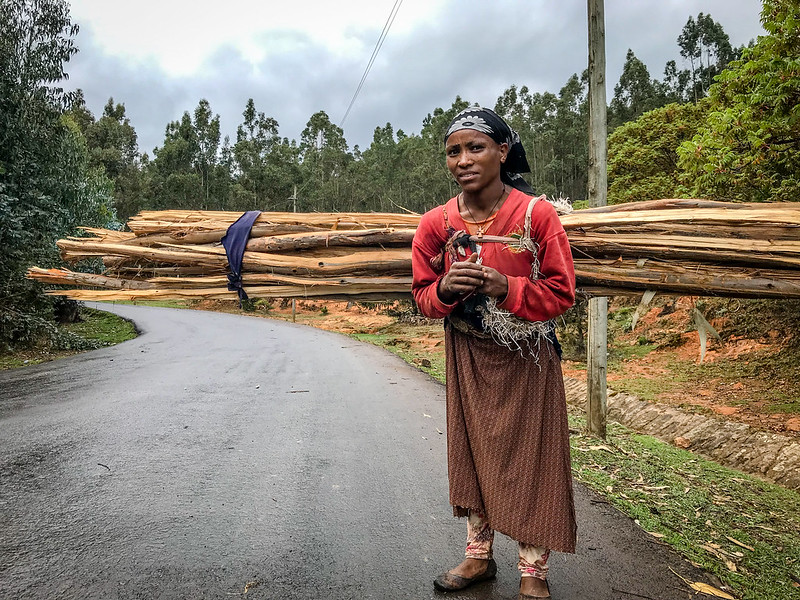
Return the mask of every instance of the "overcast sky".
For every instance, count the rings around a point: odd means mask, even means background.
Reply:
[[[213,3],[184,0],[71,0],[72,21],[79,24],[78,53],[67,66],[69,88],[82,88],[89,108],[98,118],[109,96],[124,104],[139,137],[140,150],[149,153],[163,142],[165,124],[194,109],[201,98],[207,98],[233,142],[247,98],[253,97],[257,109],[278,120],[281,136],[297,139],[311,114],[324,109],[335,124],[340,124],[395,0],[348,0],[341,2],[318,0],[227,0]],[[528,86],[533,92],[558,91],[573,73],[580,73],[587,65],[586,0],[404,0],[383,46],[344,127],[349,146],[369,146],[374,128],[390,122],[395,128],[418,134],[424,117],[436,107],[449,108],[456,96],[489,106],[512,84]],[[759,23],[760,3],[756,0],[606,0],[607,79],[610,95],[619,77],[628,47],[648,66],[652,77],[661,78],[666,60],[681,60],[676,39],[688,18],[704,11],[720,22],[736,47],[764,33]]]

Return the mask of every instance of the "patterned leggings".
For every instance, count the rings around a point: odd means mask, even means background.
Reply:
[[[494,538],[494,531],[490,527],[483,514],[470,511],[467,522],[467,543],[465,555],[468,558],[487,560],[492,558],[492,546]],[[523,577],[535,577],[546,580],[548,570],[547,562],[550,554],[550,549],[541,548],[519,542],[518,544],[519,558],[518,567]]]

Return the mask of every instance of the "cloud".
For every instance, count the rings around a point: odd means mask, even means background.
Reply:
[[[572,74],[582,72],[587,63],[586,4],[581,2],[497,0],[491,3],[453,0],[436,4],[428,20],[390,33],[344,126],[348,143],[365,148],[371,141],[374,128],[388,123],[409,133],[419,133],[424,117],[438,107],[449,108],[456,96],[491,106],[509,85],[526,85],[534,92],[557,92]],[[89,107],[97,116],[110,96],[123,103],[139,137],[140,149],[149,153],[163,142],[165,126],[206,98],[221,118],[223,133],[234,138],[247,98],[254,98],[257,109],[278,120],[282,136],[297,139],[311,114],[324,109],[336,124],[344,114],[380,31],[381,22],[373,28],[355,24],[347,29],[348,47],[336,50],[308,32],[284,28],[252,36],[250,42],[263,49],[259,59],[232,43],[216,46],[193,74],[173,76],[153,57],[138,60],[105,51],[91,25],[83,25],[77,41],[81,50],[69,65],[70,85],[82,88]],[[607,75],[609,97],[618,79],[628,47],[648,65],[652,77],[660,78],[667,59],[680,60],[676,39],[689,16],[703,11],[719,20],[735,45],[743,44],[760,32],[757,3],[750,0],[663,1],[606,3]]]

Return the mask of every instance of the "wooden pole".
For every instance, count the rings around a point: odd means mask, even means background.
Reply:
[[[292,298],[291,305],[291,309],[292,323],[296,323],[296,311],[297,303],[296,298]],[[296,205],[297,197],[297,187],[298,186],[294,185],[293,190],[293,194],[290,199],[292,200],[293,204],[293,212],[296,213],[297,211],[297,203]]]
[[[292,212],[296,213],[297,211],[297,187],[298,186],[294,185],[293,190],[293,195],[288,199],[292,200],[293,204],[293,208]]]
[[[599,207],[607,205],[607,123],[604,0],[587,0],[588,4],[589,86],[589,144],[588,197],[590,207]],[[587,429],[590,434],[606,438],[607,394],[607,297],[590,298],[588,310],[587,381]]]

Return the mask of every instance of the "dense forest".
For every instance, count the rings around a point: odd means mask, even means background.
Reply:
[[[311,115],[298,141],[281,137],[278,121],[260,110],[255,99],[247,100],[234,140],[221,137],[220,118],[205,99],[166,126],[163,143],[149,156],[139,151],[135,128],[126,115],[124,99],[110,98],[100,116],[88,111],[81,93],[62,90],[66,63],[78,50],[74,41],[77,31],[64,0],[20,0],[0,4],[0,342],[0,349],[54,339],[51,301],[22,276],[29,265],[50,266],[58,263],[54,239],[75,234],[77,225],[119,227],[141,209],[189,208],[226,210],[369,211],[424,211],[457,193],[443,162],[442,133],[454,114],[471,103],[457,96],[449,108],[435,108],[422,120],[420,133],[407,133],[388,124],[377,126],[368,148],[349,147],[343,132],[323,110]],[[630,49],[609,106],[609,201],[613,203],[664,197],[699,197],[747,201],[781,201],[796,199],[800,176],[800,8],[789,0],[764,0],[761,19],[767,34],[745,47],[734,48],[722,26],[706,13],[691,17],[676,35],[675,59],[667,62],[659,80]],[[572,74],[558,92],[533,92],[521,82],[502,92],[494,107],[521,135],[532,170],[528,178],[536,191],[579,201],[586,197],[588,150],[587,82],[585,74]]]

